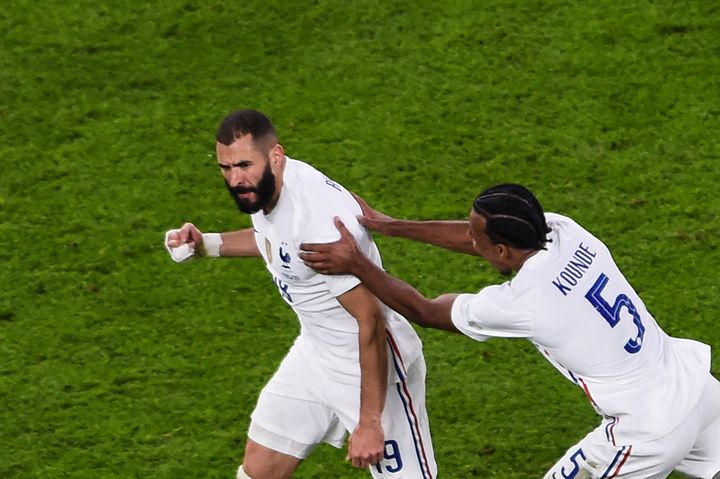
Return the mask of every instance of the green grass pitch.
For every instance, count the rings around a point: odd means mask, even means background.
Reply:
[[[247,106],[262,110],[273,119],[288,155],[311,163],[391,215],[412,218],[464,218],[479,190],[498,182],[522,182],[535,191],[547,209],[571,216],[603,238],[662,326],[673,335],[701,339],[720,351],[718,265],[720,154],[720,7],[716,2],[527,0],[377,1],[261,1],[231,2],[191,0],[98,2],[9,0],[0,13],[0,302],[0,478],[232,478],[241,459],[249,416],[257,395],[297,333],[297,325],[259,260],[206,260],[174,265],[162,247],[163,231],[190,220],[209,232],[248,226],[229,199],[214,161],[214,130],[228,111]],[[484,344],[439,332],[422,331],[428,365],[428,404],[441,478],[536,479],[599,421],[579,390],[563,379],[526,342],[496,341]],[[472,291],[502,279],[481,261],[400,240],[378,238],[387,268],[429,295]],[[369,478],[344,462],[344,451],[322,446],[298,469],[297,478]],[[713,370],[720,374],[720,353],[715,353]]]

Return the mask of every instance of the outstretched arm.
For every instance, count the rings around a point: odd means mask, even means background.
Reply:
[[[361,197],[354,195],[362,210],[363,215],[358,217],[358,221],[367,228],[387,236],[401,237],[434,245],[456,252],[472,255],[477,255],[473,247],[471,238],[469,234],[469,221],[420,221],[396,219],[371,208]]]
[[[256,257],[260,255],[254,236],[254,232],[251,227],[246,229],[221,233],[222,241],[222,245],[220,249],[220,256],[229,257]]]
[[[186,223],[179,229],[170,231],[167,235],[166,246],[172,249],[187,245],[196,255],[201,256],[207,255],[214,256],[237,257],[255,257],[260,256],[254,237],[253,229],[249,228],[231,232],[203,234],[193,223]]]
[[[334,222],[341,235],[341,239],[333,243],[321,244],[302,244],[300,256],[307,265],[318,272],[326,274],[351,274],[359,278],[367,289],[371,291],[378,299],[410,321],[422,326],[458,332],[451,319],[451,309],[457,294],[444,294],[432,300],[425,297],[409,284],[388,274],[367,258],[360,250],[351,234],[337,216]]]

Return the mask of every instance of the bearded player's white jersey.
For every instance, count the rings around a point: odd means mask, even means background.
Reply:
[[[528,259],[514,278],[506,283],[485,288],[475,295],[463,294],[455,300],[452,311],[453,322],[464,334],[481,341],[494,337],[528,338],[542,354],[569,379],[581,387],[599,414],[603,415],[606,440],[618,446],[660,437],[677,426],[697,402],[707,383],[710,366],[710,347],[699,342],[669,337],[660,327],[616,265],[607,247],[599,240],[571,219],[548,212],[546,219],[551,230],[547,247]]]
[[[359,205],[348,191],[306,163],[286,158],[282,190],[277,204],[268,216],[261,211],[251,216],[255,232],[255,240],[281,296],[292,307],[300,322],[301,330],[295,344],[312,366],[318,368],[317,372],[343,383],[360,385],[360,372],[357,321],[341,305],[336,298],[358,285],[360,281],[354,276],[333,276],[319,274],[307,267],[298,256],[300,244],[330,242],[340,238],[332,220],[337,215],[353,234],[363,252],[377,264],[381,265],[380,255],[370,235],[355,219],[361,212]],[[392,310],[386,309],[386,324],[392,348],[396,347],[405,365],[409,366],[421,353],[421,341],[407,321]],[[396,367],[389,367],[389,379],[390,383],[398,381]]]

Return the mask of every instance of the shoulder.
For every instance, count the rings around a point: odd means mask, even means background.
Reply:
[[[302,219],[301,230],[304,241],[318,242],[323,241],[334,241],[340,237],[334,225],[334,217],[339,217],[354,236],[358,237],[364,235],[364,230],[357,221],[356,215],[361,214],[361,208],[350,192],[339,183],[333,180],[319,170],[306,163],[288,158],[284,177],[285,183],[294,201],[298,206],[297,213]]]
[[[359,211],[359,206],[350,193],[339,183],[331,179],[322,172],[309,164],[287,157],[285,172],[283,179],[285,183],[295,194],[303,197],[304,201],[318,207],[325,206],[327,210],[337,207],[357,206]]]
[[[305,162],[286,157],[285,173],[284,180],[297,185],[308,189],[322,185],[331,186],[330,183],[338,184],[328,178],[326,174],[313,166]]]
[[[487,286],[483,288],[475,294],[465,294],[458,298],[459,303],[464,303],[469,310],[475,310],[487,312],[492,310],[495,314],[500,313],[515,314],[521,311],[525,310],[525,305],[520,300],[523,295],[514,279],[500,284]]]
[[[565,232],[569,233],[574,232],[579,233],[592,234],[575,220],[567,216],[555,213],[545,213],[546,221],[551,230],[561,233]]]
[[[550,212],[546,212],[545,215],[546,221],[549,227],[553,228],[554,225],[560,227],[567,227],[580,226],[572,218],[556,213]]]
[[[458,296],[453,305],[451,316],[456,327],[465,334],[479,340],[483,337],[530,337],[532,333],[532,314],[527,302],[523,301],[512,281],[508,281],[502,284],[489,286],[474,294],[463,294]]]

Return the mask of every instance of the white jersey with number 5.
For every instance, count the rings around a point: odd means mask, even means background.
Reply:
[[[256,213],[251,216],[255,232],[255,240],[281,296],[292,307],[300,322],[301,330],[295,344],[318,373],[342,383],[360,385],[360,373],[358,339],[358,322],[341,305],[336,298],[361,283],[355,276],[334,276],[318,274],[306,266],[298,256],[301,243],[319,243],[336,241],[340,236],[334,225],[333,217],[338,216],[354,236],[363,252],[377,264],[382,265],[379,252],[369,233],[355,219],[361,212],[359,205],[348,191],[306,163],[286,158],[282,190],[277,204],[270,214]],[[405,366],[409,366],[421,354],[421,342],[414,330],[406,320],[392,310],[386,309],[386,327],[391,345],[401,357]],[[398,378],[396,368],[389,367],[389,382],[397,382]]]
[[[475,295],[463,294],[455,300],[452,311],[453,322],[464,334],[481,341],[493,337],[528,338],[554,366],[583,390],[599,414],[603,416],[607,441],[617,446],[658,438],[678,425],[697,402],[707,382],[710,368],[710,347],[699,342],[669,337],[660,327],[616,265],[608,249],[602,242],[569,218],[548,212],[545,219],[552,230],[547,248],[528,259],[514,278],[506,283],[485,288]]]

